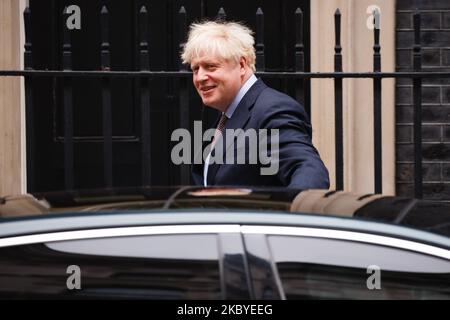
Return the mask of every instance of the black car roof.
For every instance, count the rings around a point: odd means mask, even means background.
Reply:
[[[415,228],[450,237],[450,203],[414,199],[383,195],[366,194],[360,195],[351,193],[321,190],[301,190],[281,188],[254,188],[208,187],[184,187],[159,187],[86,190],[67,192],[51,192],[11,197],[4,197],[0,203],[0,217],[5,221],[14,218],[28,218],[33,216],[69,212],[74,213],[79,212],[157,210],[189,209],[198,210],[215,209],[245,211],[252,210],[256,211],[304,213],[331,216],[340,216],[382,222]]]

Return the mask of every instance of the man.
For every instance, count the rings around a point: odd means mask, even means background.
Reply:
[[[304,189],[311,188],[329,188],[328,172],[311,142],[311,124],[302,106],[292,98],[268,87],[259,79],[255,77],[255,59],[254,40],[251,30],[241,24],[233,22],[207,22],[191,24],[188,40],[181,55],[183,63],[190,64],[193,74],[193,83],[204,104],[221,112],[220,120],[216,122],[217,132],[210,146],[212,152],[208,151],[204,164],[193,165],[192,175],[195,183],[206,186],[211,185],[256,186],[281,186]],[[241,133],[246,130],[267,131],[278,134],[276,144],[269,136],[264,142],[269,144],[271,160],[269,165],[277,170],[268,174],[263,171],[264,164],[261,160],[253,164],[249,160],[254,154],[253,141],[234,144],[238,139],[228,136],[229,131]],[[219,157],[222,161],[210,161]],[[248,160],[242,164],[239,158]],[[219,156],[215,154],[220,151]]]

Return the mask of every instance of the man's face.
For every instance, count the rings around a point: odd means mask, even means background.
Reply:
[[[214,55],[209,55],[205,54],[191,60],[191,68],[193,72],[193,82],[204,104],[224,112],[231,103],[241,87],[243,83],[243,79],[246,71],[245,59],[241,58],[239,63],[232,61],[225,60]]]

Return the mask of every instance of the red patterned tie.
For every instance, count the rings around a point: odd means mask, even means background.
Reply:
[[[223,130],[227,119],[226,115],[223,113],[218,123],[214,136],[212,144],[212,148],[213,148],[216,142]]]

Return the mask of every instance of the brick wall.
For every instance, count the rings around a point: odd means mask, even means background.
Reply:
[[[423,147],[422,151],[423,161],[423,191],[424,199],[450,200],[450,79],[428,79],[423,81],[422,98],[422,131]],[[422,31],[421,35],[422,49],[422,67],[424,71],[433,71],[450,72],[450,0],[397,0],[396,41],[396,71],[413,71],[413,58],[412,47],[414,39],[413,28],[413,14],[415,7],[420,10],[422,18]],[[396,86],[396,190],[398,195],[405,196],[413,196],[414,167],[413,162],[413,114],[412,81],[407,79],[398,79]]]

